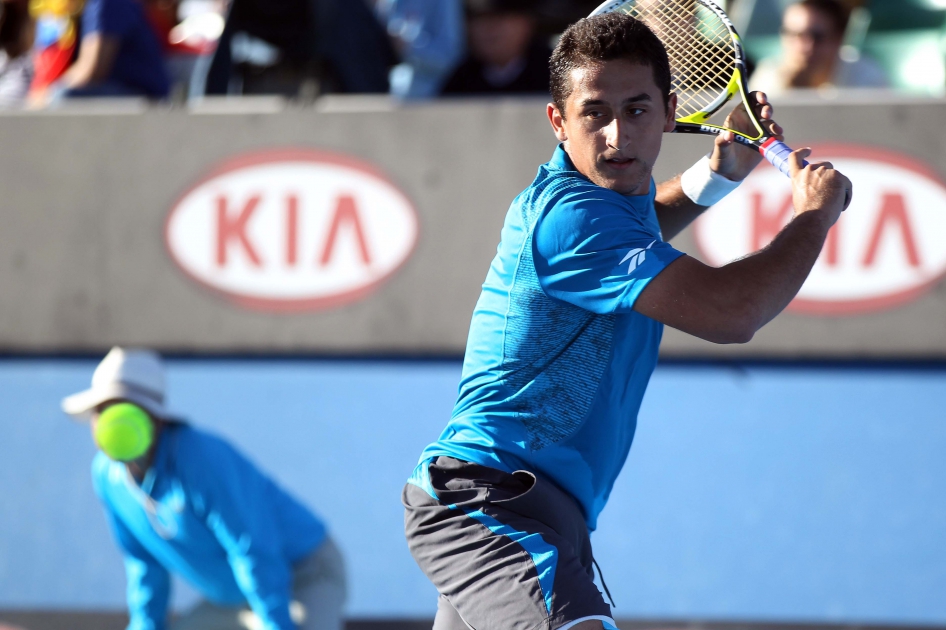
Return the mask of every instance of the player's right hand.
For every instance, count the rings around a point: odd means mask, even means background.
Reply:
[[[796,217],[806,212],[813,211],[824,212],[832,225],[836,222],[841,213],[849,204],[852,193],[852,183],[847,177],[835,169],[830,162],[813,162],[803,166],[805,160],[811,153],[811,148],[803,148],[792,152],[788,159],[793,190],[793,204]]]

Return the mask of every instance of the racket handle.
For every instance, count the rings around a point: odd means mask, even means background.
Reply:
[[[769,138],[760,146],[760,151],[765,158],[782,173],[787,176],[790,176],[790,171],[788,159],[793,150],[784,143],[774,138]],[[802,166],[806,166],[809,163],[803,159]]]
[[[788,159],[793,150],[784,143],[774,138],[769,138],[766,142],[762,144],[760,151],[765,158],[783,174],[790,177],[790,171]],[[850,193],[846,192],[843,209],[845,209],[849,206],[851,199]],[[809,165],[808,160],[802,160],[802,167]]]

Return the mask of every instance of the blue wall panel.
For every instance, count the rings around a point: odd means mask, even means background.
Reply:
[[[642,410],[637,441],[592,541],[621,617],[649,617],[946,623],[946,456],[946,370],[848,369],[663,365],[657,369]],[[349,612],[357,616],[431,616],[436,594],[413,564],[402,538],[401,486],[424,445],[438,434],[451,411],[459,374],[459,363],[176,359],[169,361],[170,405],[197,424],[226,436],[327,520],[347,556],[352,585]],[[90,486],[88,469],[94,450],[85,427],[71,422],[57,410],[60,397],[87,387],[95,361],[64,359],[8,359],[0,361],[0,399],[5,403],[0,444],[0,608],[116,608],[122,606],[124,582],[121,564]],[[176,606],[189,605],[197,595],[178,584]]]

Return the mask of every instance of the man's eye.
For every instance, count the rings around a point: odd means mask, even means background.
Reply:
[[[599,111],[593,110],[586,113],[586,115],[590,118],[596,119],[601,118],[604,114]]]
[[[643,108],[631,108],[628,110],[628,114],[632,116],[639,116],[645,113],[647,111]]]

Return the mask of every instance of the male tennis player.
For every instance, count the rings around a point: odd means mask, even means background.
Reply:
[[[412,555],[441,593],[434,630],[614,629],[610,608],[593,582],[590,534],[630,449],[641,399],[653,370],[664,323],[715,343],[745,342],[785,307],[799,289],[818,256],[829,228],[839,216],[850,181],[826,163],[801,167],[807,149],[791,154],[795,217],[767,249],[721,268],[710,268],[666,243],[759,164],[759,155],[733,143],[731,134],[717,138],[711,157],[658,188],[650,177],[665,132],[673,130],[676,98],[671,92],[667,53],[652,32],[630,17],[614,13],[581,20],[565,31],[551,58],[551,102],[547,113],[560,146],[529,187],[514,200],[505,220],[500,244],[473,315],[458,398],[452,419],[438,440],[425,450],[403,493],[406,532]],[[758,94],[759,115],[779,134],[764,95]],[[736,128],[746,128],[746,113],[737,109],[731,116]]]
[[[164,404],[165,380],[161,358],[152,351],[113,348],[94,371],[91,388],[63,399],[63,410],[77,418],[90,420],[93,435],[100,450],[92,465],[93,483],[125,561],[130,630],[248,630],[341,630],[346,588],[342,556],[319,519],[278,486],[224,440],[172,419]],[[131,414],[145,438],[136,453],[117,453],[111,444],[116,434],[98,431],[116,410]],[[192,610],[169,624],[170,573],[181,575],[206,598]]]

